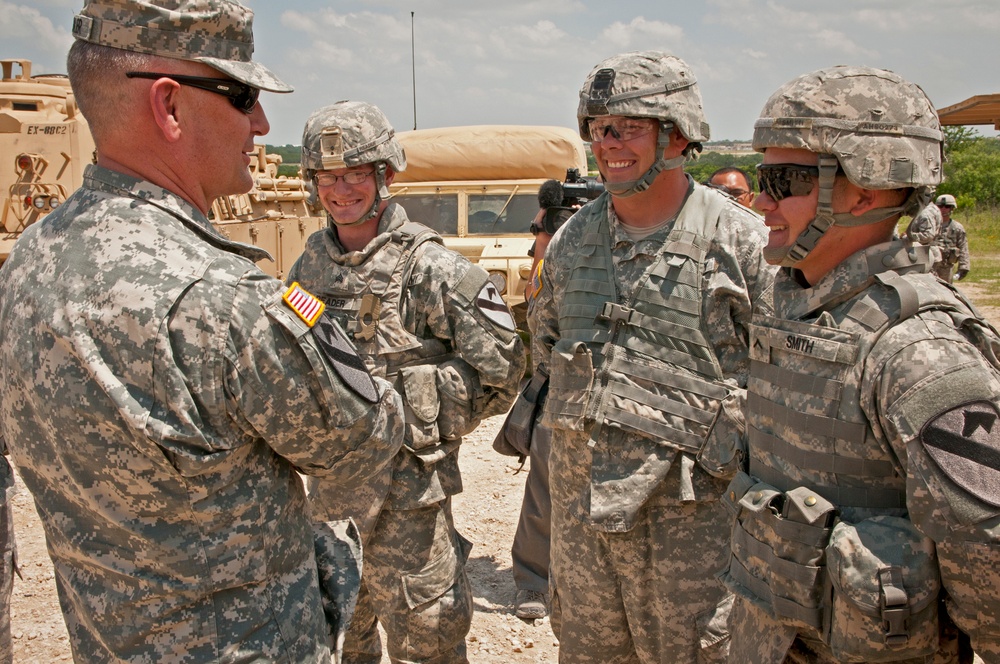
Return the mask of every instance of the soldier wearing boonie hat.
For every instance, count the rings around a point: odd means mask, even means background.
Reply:
[[[352,522],[312,524],[299,472],[327,476],[348,494],[388,466],[402,443],[402,404],[387,382],[373,377],[321,301],[298,285],[286,286],[256,268],[267,252],[220,236],[205,216],[215,197],[249,190],[248,151],[270,127],[258,100],[259,90],[291,91],[275,74],[252,60],[252,12],[236,2],[217,0],[92,0],[76,17],[68,67],[72,86],[94,135],[99,161],[86,169],[83,184],[56,212],[25,230],[0,274],[0,330],[3,336],[0,431],[42,517],[74,657],[77,661],[162,662],[284,661],[325,663],[338,654],[360,582],[360,541]]]
[[[1000,661],[1000,601],[992,590],[1000,581],[1000,470],[995,458],[1000,447],[1000,336],[958,292],[931,275],[929,248],[895,236],[899,216],[917,211],[941,180],[944,137],[933,104],[918,86],[887,70],[841,65],[798,76],[771,94],[754,126],[753,146],[764,154],[756,203],[770,232],[766,260],[782,266],[774,280],[774,315],[755,312],[751,330],[746,462],[723,496],[733,518],[730,562],[723,578],[736,595],[730,622],[732,663],[973,662],[968,642],[985,661]]]

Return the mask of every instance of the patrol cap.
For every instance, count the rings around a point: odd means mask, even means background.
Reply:
[[[291,92],[292,88],[263,65],[251,60],[254,48],[252,31],[253,11],[234,0],[86,0],[84,7],[74,18],[72,34],[80,40],[124,50],[204,63],[240,82],[271,92]]]
[[[947,194],[942,194],[936,198],[935,203],[938,206],[947,206],[952,208],[956,208],[957,204],[956,200],[953,195]]]

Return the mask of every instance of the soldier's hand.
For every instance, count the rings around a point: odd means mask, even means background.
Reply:
[[[960,281],[965,278],[968,274],[970,270],[964,269],[959,269],[956,273],[955,280]]]

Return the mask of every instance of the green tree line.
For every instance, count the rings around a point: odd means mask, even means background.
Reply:
[[[937,193],[955,195],[959,209],[977,207],[1000,207],[1000,139],[993,137],[982,137],[973,129],[962,126],[944,127],[946,139],[945,145],[946,157],[944,168],[945,180],[938,188]]]

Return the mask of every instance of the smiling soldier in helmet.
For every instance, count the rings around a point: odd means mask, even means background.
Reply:
[[[577,115],[582,138],[591,142],[606,192],[576,213],[554,236],[543,260],[541,285],[530,321],[534,362],[546,364],[551,377],[541,424],[552,429],[549,471],[552,497],[551,622],[560,642],[560,659],[565,662],[720,661],[726,656],[729,599],[715,575],[725,565],[729,518],[718,497],[739,463],[751,307],[766,305],[773,271],[760,258],[765,239],[759,219],[728,196],[694,182],[681,168],[710,136],[694,74],[682,60],[660,51],[619,54],[596,65],[582,87]]]
[[[462,440],[484,418],[507,411],[513,401],[525,366],[524,351],[510,312],[484,270],[443,246],[441,237],[426,226],[409,220],[403,207],[388,200],[388,185],[407,166],[404,152],[382,110],[365,102],[344,101],[316,110],[305,123],[301,164],[328,216],[328,228],[313,234],[288,277],[322,298],[347,331],[374,374],[389,380],[403,397],[407,427],[404,446],[389,469],[362,489],[347,496],[334,482],[311,482],[309,491],[315,515],[323,520],[353,517],[361,529],[366,554],[361,595],[346,639],[345,663],[381,662],[378,621],[385,630],[392,662],[466,663],[465,637],[471,622],[473,599],[465,568],[471,544],[457,532],[452,517],[452,496],[463,490],[457,457]]]
[[[972,662],[967,638],[987,662],[1000,658],[1000,602],[992,591],[1000,582],[1000,375],[996,353],[1000,337],[958,292],[932,275],[929,247],[894,237],[899,216],[920,210],[941,178],[943,136],[934,107],[921,88],[884,69],[843,66],[811,72],[786,83],[770,97],[754,127],[753,146],[764,154],[756,203],[769,230],[766,260],[782,267],[774,281],[774,315],[756,314],[751,331],[751,367],[747,405],[748,466],[733,479],[724,497],[734,516],[731,562],[724,578],[737,597],[731,618],[731,662]]]

